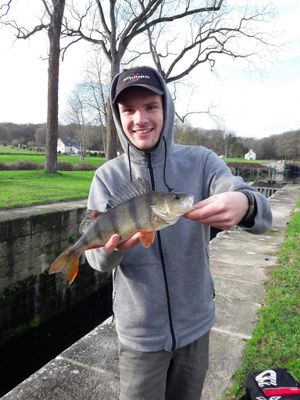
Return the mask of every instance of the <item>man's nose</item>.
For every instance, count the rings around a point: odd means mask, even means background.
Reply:
[[[138,110],[135,112],[134,119],[135,124],[139,125],[143,125],[144,124],[147,122],[147,118],[146,113],[142,110]]]

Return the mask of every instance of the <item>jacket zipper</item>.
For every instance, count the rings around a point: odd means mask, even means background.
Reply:
[[[172,318],[171,303],[168,283],[166,269],[165,260],[162,245],[161,236],[159,231],[158,230],[157,235],[157,236],[159,252],[162,268],[164,279],[166,293],[167,301],[168,314],[170,330],[172,341],[172,346],[171,350],[174,351],[176,347],[176,340],[174,328]],[[151,186],[152,190],[155,190],[155,183],[153,169],[151,159],[151,155],[150,153],[146,153],[148,160],[148,167],[150,175],[151,182]]]

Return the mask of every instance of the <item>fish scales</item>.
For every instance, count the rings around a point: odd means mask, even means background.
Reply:
[[[128,206],[128,213],[129,213],[128,217],[134,224],[136,231],[151,231],[155,229],[153,222],[153,212],[151,212],[151,205],[153,201],[153,193],[149,192],[141,196],[136,197],[130,200]]]
[[[82,236],[80,245],[86,246],[88,243],[91,247],[97,245],[104,245],[113,234],[116,233],[120,235],[122,240],[125,240],[140,230],[149,231],[156,229],[153,219],[153,214],[150,207],[153,195],[149,192],[144,195],[138,196],[123,203],[103,214],[92,227],[92,229]]]
[[[151,193],[148,193],[143,195],[133,198],[113,209],[108,213],[111,213],[115,224],[114,228],[115,228],[114,232],[120,234],[122,241],[128,238],[138,231],[146,231],[153,230],[154,226],[152,222],[151,201],[152,198]]]

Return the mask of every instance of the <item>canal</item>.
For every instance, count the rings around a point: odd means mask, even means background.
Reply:
[[[67,311],[62,313],[36,328],[21,337],[12,340],[4,346],[0,347],[0,395],[1,397],[44,365],[93,329],[110,316],[112,312],[111,291],[111,286],[108,285],[71,308]]]

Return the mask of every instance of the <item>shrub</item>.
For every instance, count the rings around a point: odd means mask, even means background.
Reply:
[[[0,170],[38,170],[43,169],[43,165],[31,161],[27,161],[20,160],[9,163],[0,163]]]
[[[85,162],[76,162],[78,163],[74,163],[74,170],[79,171],[91,171],[96,169],[96,166],[91,163]]]
[[[0,170],[40,170],[44,168],[44,165],[41,163],[37,163],[30,161],[19,160],[14,162],[6,163],[0,162]],[[70,163],[63,161],[57,163],[57,169],[60,171],[94,171],[97,167],[91,163],[85,162]]]
[[[6,163],[0,162],[0,170],[7,170],[8,169],[8,165]]]
[[[74,170],[73,165],[74,164],[65,161],[61,161],[57,163],[57,169],[63,171],[70,171]]]

